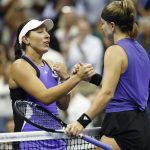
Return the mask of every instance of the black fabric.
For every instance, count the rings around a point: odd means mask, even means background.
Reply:
[[[116,141],[119,146],[120,146],[121,150],[150,150],[150,125],[148,117],[145,111],[144,112],[137,110],[133,110],[131,111],[125,111],[121,112],[107,113],[104,119],[102,126],[101,132],[101,136],[104,135],[109,137],[113,137]]]
[[[57,83],[58,81],[58,77],[53,70],[52,69],[48,63],[44,60],[43,61],[49,68],[52,72],[53,75],[54,73],[55,76],[54,76],[53,76]],[[56,75],[57,76],[57,77],[55,77]]]
[[[77,120],[84,128],[92,121],[89,116],[84,113],[78,118],[80,119]]]
[[[96,73],[97,74],[94,74],[91,78],[90,83],[94,84],[98,86],[100,85],[102,78],[102,76],[101,75]]]
[[[44,60],[42,61],[48,66],[51,71],[52,71],[52,70],[49,64]]]
[[[12,102],[12,109],[16,100],[27,100],[27,95],[26,90],[25,92],[22,88],[18,87],[19,88],[11,89],[10,87],[10,95]],[[13,108],[14,124],[15,122],[14,132],[20,132],[22,128],[24,121],[23,119],[18,116],[18,115],[14,110]],[[36,70],[37,76],[38,77],[40,76],[40,72],[36,65],[28,58],[26,56],[22,56],[22,60],[23,59],[26,61]]]
[[[15,112],[13,107],[16,100],[26,100],[26,93],[23,89],[19,88],[15,88],[17,89],[10,89],[10,95],[12,102],[13,114],[15,126],[14,128],[14,132],[20,132],[23,125],[24,120],[18,116],[19,115]]]
[[[40,72],[37,66],[27,57],[23,55],[21,58],[25,60],[36,70],[37,75],[38,79],[40,76]]]

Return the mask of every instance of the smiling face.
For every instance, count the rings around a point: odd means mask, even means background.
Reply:
[[[46,53],[48,51],[49,47],[50,40],[50,36],[45,26],[43,25],[35,29],[30,31],[28,35],[23,37],[23,41],[26,45],[26,48],[30,50],[32,49],[33,50],[40,54]]]

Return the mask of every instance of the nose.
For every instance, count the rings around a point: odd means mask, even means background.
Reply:
[[[50,33],[49,35],[48,31],[45,32],[46,37],[50,38]]]
[[[45,36],[46,39],[50,39],[50,33],[49,35],[48,31],[46,31],[44,32]]]

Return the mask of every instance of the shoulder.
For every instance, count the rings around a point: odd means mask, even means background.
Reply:
[[[17,60],[13,62],[10,69],[12,70],[10,71],[16,73],[21,71],[22,72],[27,72],[31,70],[31,71],[34,70],[33,68],[29,63],[22,59],[17,59]]]
[[[117,45],[113,45],[111,46],[106,49],[106,53],[117,53],[123,51],[123,48],[121,46]]]
[[[109,47],[108,47],[105,52],[104,59],[104,61],[107,61],[111,63],[112,61],[112,63],[116,62],[120,62],[124,59],[125,53],[123,48],[118,45],[113,45]]]
[[[121,46],[117,45],[113,45],[109,47],[108,47],[105,52],[105,56],[110,56],[108,55],[115,56],[121,56],[124,52],[124,50]]]
[[[21,59],[18,59],[16,60],[12,63],[11,68],[19,68],[23,66],[26,66],[28,64],[25,60]]]

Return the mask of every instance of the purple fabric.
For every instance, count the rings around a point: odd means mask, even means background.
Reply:
[[[67,150],[67,146],[66,143],[68,142],[63,139],[58,139],[60,140],[45,140],[41,141],[41,140],[38,141],[20,142],[19,149],[22,150],[27,150],[25,149],[30,150],[42,150],[40,149],[47,150]]]
[[[116,88],[116,90],[114,96],[108,105],[107,104],[106,111],[107,113],[112,112],[116,112],[130,110],[138,109],[144,111],[147,105],[148,95],[148,91],[150,76],[150,61],[147,54],[145,50],[138,42],[133,40],[129,38],[124,38],[126,39],[118,40],[117,44],[122,47],[127,55],[128,59],[128,67],[126,71],[122,74],[121,74],[119,82]]]
[[[44,63],[44,66],[41,67],[36,65],[38,68],[40,72],[40,76],[39,78],[45,86],[46,88],[50,88],[56,86],[58,83],[56,79],[52,76],[52,72],[50,68],[47,66],[48,65]],[[28,100],[33,102],[43,107],[49,111],[51,112],[58,117],[58,112],[56,102],[52,103],[53,104],[46,105],[37,100],[33,97],[30,95],[28,95]],[[22,131],[34,131],[41,130],[36,128],[36,127],[29,125],[31,124],[26,123],[22,129]]]
[[[21,149],[23,149],[23,147],[30,147],[28,148],[29,150],[31,146],[31,150],[32,149],[40,149],[49,150],[47,149],[56,150],[66,150],[66,141],[64,140],[46,140],[44,141],[34,141],[22,143],[21,141],[20,146]],[[53,75],[52,71],[46,63],[43,64],[45,65],[41,67],[36,65],[40,72],[40,76],[39,78],[45,86],[47,89],[56,86],[58,84],[57,79],[53,77]],[[54,114],[54,115],[58,117],[59,116],[58,113],[56,102],[53,103],[48,105],[45,105],[40,102],[30,95],[28,95],[28,101],[31,101],[43,107]],[[24,122],[24,124],[22,128],[22,132],[33,131],[39,131],[40,129],[33,126],[26,122]],[[36,148],[32,148],[34,144],[34,147]],[[50,125],[53,126],[55,125]],[[49,119],[48,117],[47,119]]]

